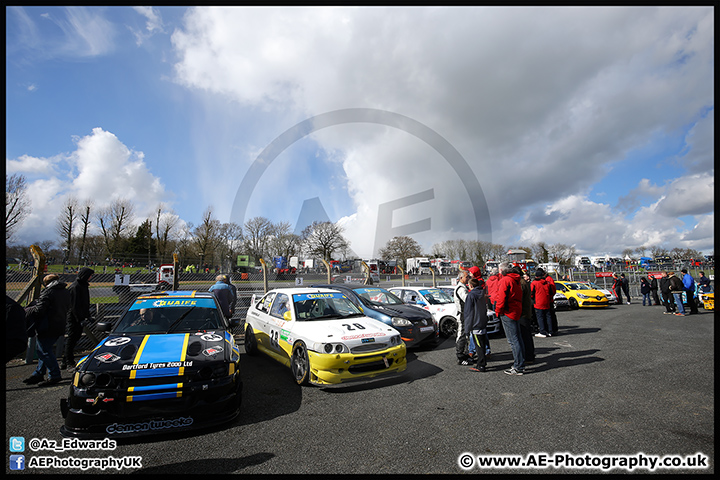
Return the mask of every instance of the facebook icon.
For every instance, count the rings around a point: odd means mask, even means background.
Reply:
[[[25,468],[25,459],[24,455],[11,455],[10,458],[10,470],[24,470]]]

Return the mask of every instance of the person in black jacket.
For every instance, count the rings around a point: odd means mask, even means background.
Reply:
[[[471,289],[466,298],[463,313],[464,318],[463,325],[463,333],[466,335],[472,335],[476,344],[476,353],[477,361],[475,366],[469,369],[476,372],[486,372],[486,360],[485,353],[487,345],[485,337],[487,322],[487,301],[485,289],[479,288],[480,283],[476,278],[471,278],[468,283]]]
[[[25,350],[27,343],[27,336],[25,328],[25,313],[23,307],[6,294],[6,350],[5,354],[7,363]]]
[[[650,287],[652,296],[654,303],[655,306],[661,305],[661,302],[659,298],[658,293],[659,286],[658,281],[654,274],[649,276],[650,280]]]
[[[675,313],[676,309],[673,295],[671,291],[671,284],[669,276],[667,271],[663,271],[661,274],[661,278],[659,282],[659,286],[666,312],[662,312],[665,314],[671,314]]]
[[[35,304],[27,307],[25,311],[26,315],[26,324],[28,335],[37,337],[38,366],[31,376],[22,381],[28,385],[38,384],[44,380],[46,372],[50,371],[47,384],[55,384],[61,381],[61,372],[54,351],[55,344],[60,336],[64,333],[67,315],[70,305],[70,293],[66,288],[66,284],[60,281],[58,275],[52,274],[44,277],[43,282],[45,288],[41,293]]]
[[[60,366],[61,369],[74,368],[76,364],[74,356],[74,349],[82,335],[84,321],[91,321],[90,308],[89,280],[95,272],[91,268],[83,267],[79,272],[77,278],[69,287],[70,297],[70,308],[67,315],[66,332],[67,337],[64,350],[64,357]]]

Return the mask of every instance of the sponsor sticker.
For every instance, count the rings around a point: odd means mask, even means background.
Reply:
[[[118,337],[107,340],[104,344],[106,346],[110,346],[112,347],[125,345],[131,341],[131,337]]]
[[[160,430],[170,428],[187,427],[193,424],[193,417],[180,417],[180,418],[168,420],[155,420],[144,422],[129,424],[112,424],[105,428],[108,434],[123,434],[132,433],[155,430]]]
[[[104,363],[111,363],[116,361],[120,359],[120,357],[119,356],[109,352],[94,357],[95,359]]]
[[[223,347],[219,346],[214,346],[206,349],[201,353],[206,356],[214,356],[223,351]]]
[[[200,338],[205,341],[212,342],[218,342],[223,340],[223,337],[219,335],[212,333],[206,333],[200,336]]]

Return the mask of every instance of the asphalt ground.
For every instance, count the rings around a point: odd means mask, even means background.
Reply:
[[[350,474],[561,473],[714,473],[714,315],[711,310],[685,317],[662,315],[663,307],[632,304],[600,310],[558,311],[560,334],[551,338],[534,338],[537,358],[522,377],[503,374],[513,361],[506,338],[491,335],[492,352],[487,373],[476,373],[456,364],[452,339],[433,349],[409,350],[409,367],[401,376],[331,388],[297,387],[285,367],[264,356],[241,358],[244,387],[242,413],[236,421],[220,428],[119,443],[112,451],[30,451],[30,439],[61,441],[60,399],[68,393],[69,378],[51,387],[27,386],[22,383],[35,366],[9,363],[6,367],[6,416],[7,474],[54,473]],[[25,437],[25,465],[34,457],[77,458],[140,458],[140,465],[121,470],[89,468],[28,468],[23,472],[10,470],[10,437]],[[480,468],[479,462],[519,458],[530,467]],[[648,470],[652,458],[686,463],[684,468]],[[630,461],[645,462],[630,470]],[[688,461],[698,465],[706,468],[688,468]]]

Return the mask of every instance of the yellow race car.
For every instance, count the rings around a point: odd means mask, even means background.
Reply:
[[[601,292],[594,289],[586,283],[582,282],[562,281],[555,281],[556,288],[558,292],[562,292],[568,299],[569,304],[572,309],[576,309],[582,307],[607,307],[610,303],[607,297]]]
[[[699,296],[700,300],[702,303],[704,309],[709,310],[714,310],[714,293],[700,293]]]

